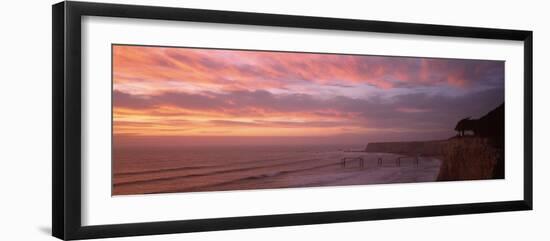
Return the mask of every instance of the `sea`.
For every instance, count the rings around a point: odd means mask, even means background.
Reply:
[[[415,158],[389,153],[364,153],[365,146],[339,145],[311,145],[295,146],[273,145],[271,146],[197,146],[143,147],[121,147],[113,149],[112,195],[123,195],[187,192],[245,190],[283,188],[312,188],[316,187],[419,182],[436,181],[441,161],[428,157],[420,157],[417,165]]]

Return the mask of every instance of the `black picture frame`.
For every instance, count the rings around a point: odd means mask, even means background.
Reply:
[[[329,18],[225,11],[96,3],[84,2],[61,2],[52,6],[52,60],[53,64],[52,77],[53,82],[52,158],[53,191],[52,200],[52,235],[61,239],[81,239],[206,231],[344,222],[451,215],[526,210],[531,210],[533,202],[532,181],[532,57],[533,48],[531,31],[452,26]],[[81,221],[82,208],[81,203],[81,78],[81,20],[82,16],[94,16],[220,23],[267,26],[275,26],[333,30],[343,30],[435,36],[443,36],[524,41],[524,189],[523,200],[445,205],[322,212],[204,219],[155,222],[141,222],[137,219],[135,223],[91,226],[82,226]]]

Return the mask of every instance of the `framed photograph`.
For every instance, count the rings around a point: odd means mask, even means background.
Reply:
[[[238,12],[67,1],[53,6],[53,235],[62,239],[79,239],[359,221],[524,210],[532,210],[532,32],[528,31]]]

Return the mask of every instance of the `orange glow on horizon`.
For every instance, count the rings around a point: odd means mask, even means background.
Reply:
[[[396,133],[429,132],[448,133],[450,120],[441,120],[439,113],[451,109],[435,105],[439,102],[430,100],[435,92],[442,98],[454,101],[476,87],[499,89],[504,63],[497,61],[463,60],[352,55],[183,48],[114,45],[113,50],[113,129],[115,136],[221,136],[225,137],[310,136],[368,135],[374,133]],[[468,104],[453,104],[453,108],[467,108]],[[452,114],[462,117],[462,111]]]

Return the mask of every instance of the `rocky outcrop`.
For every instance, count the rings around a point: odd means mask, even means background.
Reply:
[[[472,131],[474,136],[476,136],[488,138],[496,142],[493,144],[503,144],[504,138],[504,103],[503,103],[482,117],[478,119],[470,119],[470,117],[460,120],[457,124],[455,128],[459,136],[464,136],[464,131]]]
[[[503,178],[503,169],[500,162],[503,161],[503,153],[493,145],[491,140],[483,137],[468,136],[466,137],[456,137],[448,140],[432,141],[404,142],[395,142],[369,143],[366,148],[366,152],[372,152],[391,153],[405,155],[415,155],[432,156],[440,159],[442,162],[439,174],[437,180],[442,181],[465,180],[473,180]]]
[[[416,155],[433,156],[441,159],[442,163],[438,177],[441,181],[464,180],[495,179],[499,179],[504,178],[504,104],[502,104],[479,119],[471,119],[467,118],[460,121],[455,129],[458,131],[470,130],[474,132],[474,135],[465,136],[459,135],[447,140],[404,142],[389,142],[369,143],[364,151],[369,152],[373,152],[392,153],[406,155]]]
[[[439,172],[438,180],[442,181],[463,180],[473,180],[488,179],[503,178],[499,172],[499,161],[503,159],[502,154],[499,149],[494,146],[488,138],[480,137],[467,137],[463,138],[454,138],[446,142],[443,148],[442,164]]]

